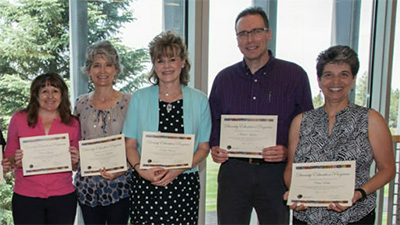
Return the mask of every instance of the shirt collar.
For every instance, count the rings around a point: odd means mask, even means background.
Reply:
[[[275,59],[271,50],[268,50],[268,53],[270,57],[269,59],[264,66],[263,66],[258,70],[254,73],[254,75],[259,73],[264,74],[263,72],[266,71],[270,70],[270,69],[274,63]],[[250,75],[252,74],[249,68],[246,63],[245,59],[243,58],[242,62],[242,66],[245,72],[245,73]]]

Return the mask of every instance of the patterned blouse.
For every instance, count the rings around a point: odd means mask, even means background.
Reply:
[[[336,161],[356,160],[356,174],[355,189],[363,186],[370,178],[369,174],[373,156],[372,148],[369,141],[368,134],[368,125],[369,109],[349,103],[351,104],[336,115],[336,121],[329,136],[329,118],[323,107],[303,113],[300,130],[300,139],[295,154],[294,159],[294,163],[313,162]],[[375,209],[376,203],[376,194],[374,193],[367,196],[367,198],[357,202],[351,207],[345,211],[340,213],[331,210],[327,210],[326,207],[309,207],[306,211],[293,212],[296,218],[309,224],[345,224],[359,221]]]
[[[82,139],[85,140],[113,135],[121,134],[125,117],[127,111],[131,96],[130,94],[123,94],[117,103],[112,108],[105,110],[99,110],[94,108],[89,102],[89,94],[85,94],[77,98],[75,105],[74,114],[78,116],[80,120]],[[118,202],[121,199],[129,197],[129,192],[130,186],[128,180],[130,178],[130,174],[123,175],[113,180],[108,180],[104,179],[100,176],[90,176],[82,177],[80,167],[79,167],[75,177],[78,194],[78,201],[82,204],[93,207],[98,205],[105,206]]]

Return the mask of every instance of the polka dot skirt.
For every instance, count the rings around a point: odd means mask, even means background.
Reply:
[[[198,219],[200,184],[198,172],[179,175],[175,180],[165,187],[154,186],[148,181],[141,178],[136,171],[132,173],[133,184],[131,191],[131,224],[191,224],[197,224]]]

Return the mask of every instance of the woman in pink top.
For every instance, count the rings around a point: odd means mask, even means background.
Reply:
[[[80,139],[80,132],[79,123],[77,119],[71,115],[71,108],[68,93],[68,89],[63,79],[57,73],[47,73],[39,76],[34,79],[31,85],[30,92],[30,100],[26,109],[17,112],[13,115],[9,125],[7,143],[5,151],[5,155],[15,168],[15,183],[12,204],[13,217],[15,225],[22,224],[73,224],[76,212],[77,200],[75,189],[72,182],[72,172],[62,172],[39,175],[23,176],[22,166],[23,152],[20,148],[19,139],[23,137],[27,137],[68,133],[70,145],[69,151],[71,155],[72,168],[76,170],[79,158],[78,149],[78,142]]]

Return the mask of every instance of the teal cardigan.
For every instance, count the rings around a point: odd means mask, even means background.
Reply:
[[[159,122],[159,85],[154,85],[149,87],[143,88],[133,92],[126,116],[123,129],[123,134],[129,138],[136,139],[138,144],[138,152],[141,153],[142,139],[143,131],[158,132]],[[209,140],[211,129],[211,118],[208,100],[205,94],[195,89],[182,85],[183,105],[183,112],[184,134],[195,134],[195,148],[192,152],[196,152],[198,143],[209,142]],[[198,170],[197,165],[195,168],[185,171],[185,173],[194,172]]]

